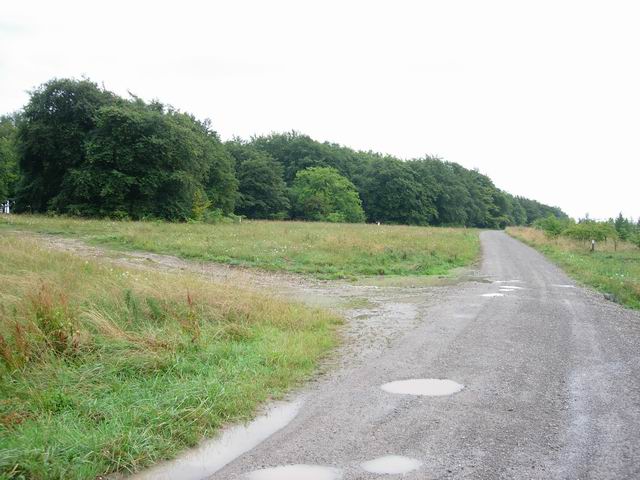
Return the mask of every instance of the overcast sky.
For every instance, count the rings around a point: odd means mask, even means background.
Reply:
[[[360,1],[113,1],[19,1],[3,1],[0,13],[0,113],[18,110],[28,101],[28,90],[54,77],[87,77],[124,96],[128,90],[145,99],[155,98],[203,118],[210,118],[222,138],[292,130],[359,149],[389,153],[408,158],[430,154],[485,172],[504,190],[559,206],[573,216],[610,217],[621,211],[627,216],[640,217],[640,2],[607,0],[497,1],[484,0]]]

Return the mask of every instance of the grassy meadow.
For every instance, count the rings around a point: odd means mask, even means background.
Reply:
[[[620,303],[631,308],[640,309],[640,249],[636,246],[629,243],[621,242],[615,243],[610,240],[606,242],[598,242],[595,252],[590,252],[590,242],[583,242],[561,237],[553,238],[549,237],[542,231],[537,229],[521,227],[511,227],[506,230],[511,235],[521,240],[539,250],[561,266],[570,275],[579,281],[595,288],[604,293],[611,295]]]
[[[118,249],[130,249],[175,255],[183,258],[217,262],[258,268],[308,274],[325,279],[348,278],[377,275],[423,275],[444,274],[453,268],[467,265],[476,260],[479,254],[478,231],[473,229],[374,225],[267,221],[249,221],[215,224],[111,221],[23,215],[0,218],[0,230],[26,230],[35,232],[77,237],[91,243]]]
[[[335,326],[340,320],[327,312],[269,298],[229,284],[215,284],[191,275],[115,268],[105,261],[80,259],[69,254],[44,250],[37,242],[0,229],[0,457],[0,479],[85,479],[116,472],[132,472],[167,458],[211,435],[224,423],[250,418],[259,403],[278,396],[311,374],[319,358],[335,345]],[[159,250],[177,248],[180,227],[186,228],[186,252],[197,252],[197,245],[210,246],[200,226],[136,225],[16,218],[18,223],[41,222],[40,230],[75,234],[141,249],[148,244]],[[223,240],[231,243],[229,230]],[[163,243],[163,231],[169,236]]]

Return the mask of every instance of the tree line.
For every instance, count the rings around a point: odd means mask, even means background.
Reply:
[[[214,220],[234,214],[257,219],[293,219],[340,222],[376,222],[417,225],[451,225],[499,229],[509,225],[527,225],[550,216],[566,220],[563,210],[502,191],[486,175],[431,156],[407,160],[372,152],[357,151],[337,144],[320,142],[294,131],[223,142],[209,123],[156,101],[146,102],[135,96],[125,99],[87,80],[54,79],[31,91],[28,103],[20,112],[0,117],[0,199],[12,198],[16,211],[130,219],[160,218],[173,221]]]
[[[623,241],[635,244],[636,246],[640,247],[640,218],[635,224],[633,220],[625,218],[621,213],[615,218],[610,218],[605,221],[598,221],[590,219],[588,215],[584,218],[579,219],[577,222],[569,218],[559,218],[552,216],[539,219],[534,222],[533,226],[544,231],[547,236],[552,238],[556,238],[561,236],[588,243],[592,241],[600,242],[610,240],[614,242],[616,249],[619,241]]]

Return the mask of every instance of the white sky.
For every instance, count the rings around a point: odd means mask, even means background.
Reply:
[[[64,1],[2,0],[0,11],[0,114],[19,109],[28,99],[27,91],[53,77],[87,77],[122,95],[130,91],[145,99],[155,98],[203,118],[210,118],[223,138],[296,129],[319,140],[329,140],[359,149],[391,153],[404,158],[433,154],[488,174],[500,188],[564,208],[571,216],[609,217],[621,211],[627,216],[639,217],[638,188],[640,177],[640,1],[539,0],[308,1]]]

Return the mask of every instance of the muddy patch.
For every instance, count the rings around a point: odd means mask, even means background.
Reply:
[[[269,468],[254,471],[246,475],[247,480],[337,480],[342,478],[342,471],[336,468],[316,465],[296,464],[298,465],[288,465]]]

